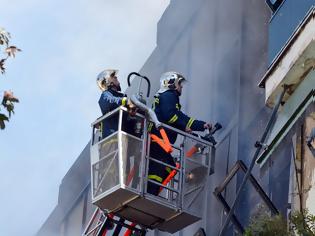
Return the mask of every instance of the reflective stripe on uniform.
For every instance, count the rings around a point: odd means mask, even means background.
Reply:
[[[179,117],[175,114],[168,122],[171,124],[175,122],[178,118]]]
[[[125,96],[122,100],[122,105],[125,106],[126,106],[127,100],[127,98]]]
[[[172,171],[170,167],[165,167],[165,169],[168,173],[172,173],[170,172]]]
[[[159,98],[155,98],[153,104],[152,105],[152,109],[155,110],[156,106],[156,104],[159,104]]]
[[[100,122],[100,127],[101,133],[103,130],[103,124],[104,123]]]
[[[148,132],[151,132],[153,127],[153,123],[151,121],[148,126]]]
[[[190,118],[186,126],[188,128],[190,128],[194,121],[194,119],[192,118]]]
[[[161,183],[163,180],[162,178],[156,175],[148,175],[148,178],[152,180],[155,180]]]
[[[176,104],[176,109],[179,110],[180,110],[180,106],[177,102]]]

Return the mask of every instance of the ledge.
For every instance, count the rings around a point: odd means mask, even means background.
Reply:
[[[286,103],[282,106],[280,111],[279,111],[277,119],[270,132],[269,136],[265,142],[267,144],[268,148],[261,153],[256,162],[258,165],[259,163],[262,167],[266,161],[272,154],[292,127],[311,103],[314,103],[315,99],[315,71],[311,70],[307,75],[303,81],[292,96],[290,96]]]
[[[292,85],[290,90],[284,98],[286,102],[299,85],[305,78],[305,77],[315,66],[315,9],[312,8],[283,48],[266,73],[260,82],[259,87],[265,88],[265,94],[266,98],[265,101],[267,106],[273,107],[275,103],[277,95],[281,92],[283,83],[284,84]]]

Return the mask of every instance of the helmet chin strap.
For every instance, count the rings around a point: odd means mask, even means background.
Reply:
[[[109,89],[110,88],[114,90],[120,92],[121,92],[121,88],[119,84],[118,86],[112,83],[109,85]],[[115,89],[113,89],[113,88],[114,88]]]

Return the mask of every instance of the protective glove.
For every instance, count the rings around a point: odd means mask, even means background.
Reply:
[[[212,124],[208,123],[205,123],[204,126],[205,131],[207,128],[208,130],[212,129]]]
[[[138,109],[135,104],[133,104],[130,98],[128,98],[127,103],[127,108],[130,115],[133,116],[136,114]]]

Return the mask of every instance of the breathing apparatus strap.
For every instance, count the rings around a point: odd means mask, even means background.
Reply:
[[[158,136],[154,134],[150,134],[151,139],[155,142],[159,144],[159,145],[165,152],[170,153],[174,150],[173,149],[166,133],[164,129],[162,128],[160,128],[159,131],[162,137],[162,139],[158,137]]]

